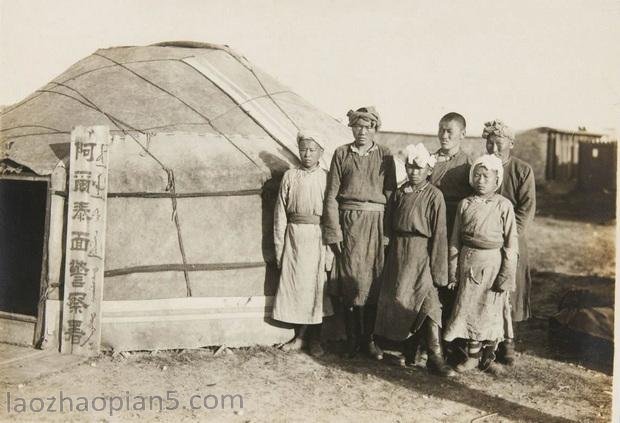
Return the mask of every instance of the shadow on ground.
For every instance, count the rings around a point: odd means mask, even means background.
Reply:
[[[364,358],[347,359],[337,358],[330,354],[326,358],[316,359],[322,365],[339,368],[340,370],[354,374],[364,374],[378,378],[413,391],[420,395],[432,396],[438,399],[456,402],[472,407],[492,415],[496,415],[501,419],[509,419],[517,421],[529,421],[558,423],[571,422],[572,420],[546,413],[538,409],[520,404],[502,397],[501,393],[493,394],[468,386],[465,382],[470,375],[460,376],[453,378],[443,378],[430,374],[424,369],[417,368],[407,369],[390,365],[384,362],[377,362]],[[367,410],[390,411],[369,408]],[[488,376],[478,374],[478,378]],[[365,407],[357,407],[363,410]]]
[[[512,382],[524,386],[532,383],[550,392],[556,389],[584,386],[588,383],[586,377],[578,373],[567,372],[565,367],[545,365],[540,359],[551,360],[561,363],[567,363],[612,375],[613,367],[613,344],[575,333],[575,339],[569,339],[561,346],[550,335],[548,319],[557,312],[559,303],[565,292],[574,289],[588,289],[603,297],[614,299],[614,282],[612,278],[589,276],[576,276],[550,272],[534,272],[532,292],[534,318],[517,325],[517,350],[520,354],[516,367],[506,368],[505,375],[499,377],[501,386],[510,387]],[[539,408],[526,405],[507,398],[504,391],[490,392],[480,389],[494,382],[484,379],[492,377],[476,371],[474,375],[460,375],[453,379],[439,378],[420,368],[406,369],[388,363],[388,358],[379,363],[365,358],[345,359],[339,357],[344,347],[342,342],[333,342],[327,345],[331,354],[315,360],[325,366],[334,367],[353,374],[367,374],[411,390],[419,394],[460,403],[490,413],[497,413],[497,418],[521,421],[568,422],[572,420],[546,413]],[[526,403],[534,403],[531,397]],[[548,367],[542,373],[541,367]]]

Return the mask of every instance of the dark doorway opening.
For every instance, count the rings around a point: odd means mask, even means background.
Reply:
[[[41,181],[6,179],[0,179],[0,311],[36,317],[40,294],[43,260],[47,195],[47,181]]]

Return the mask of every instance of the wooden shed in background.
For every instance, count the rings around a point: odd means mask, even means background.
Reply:
[[[580,146],[606,142],[610,142],[606,135],[584,131],[569,131],[546,127],[538,127],[517,133],[515,146],[513,151],[514,155],[528,162],[532,167],[538,184],[555,183],[574,187],[580,176]],[[615,175],[616,163],[614,159],[610,164],[610,171]],[[600,152],[606,154],[610,146]]]
[[[615,191],[617,184],[616,176],[617,172],[617,142],[610,140],[601,139],[603,140],[582,140],[579,144],[578,187],[580,189],[590,191]]]
[[[538,127],[517,133],[513,154],[529,163],[533,168],[537,185],[542,186],[552,183],[560,187],[572,188],[577,186],[581,189],[591,190],[615,190],[616,182],[617,142],[606,135],[584,131],[569,131],[545,127]],[[396,154],[410,144],[423,143],[431,153],[439,149],[438,135],[396,131],[382,131],[377,134],[378,142],[388,147]],[[485,153],[485,141],[480,137],[467,136],[462,143],[462,149],[472,158]]]

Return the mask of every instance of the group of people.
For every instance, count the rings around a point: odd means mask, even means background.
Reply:
[[[337,304],[342,308],[347,338],[347,354],[352,357],[362,350],[377,361],[383,358],[382,341],[399,344],[402,349],[402,366],[415,365],[421,354],[426,353],[428,370],[445,377],[476,368],[493,372],[499,370],[499,364],[512,365],[515,359],[513,323],[530,318],[530,281],[525,233],[535,211],[535,187],[532,167],[510,154],[516,140],[513,131],[500,120],[485,123],[482,136],[488,153],[473,159],[460,148],[466,133],[466,120],[459,113],[448,113],[439,120],[438,135],[440,148],[432,155],[423,144],[410,145],[396,155],[373,140],[382,123],[374,107],[364,107],[347,113],[354,141],[335,149],[328,173],[318,165],[323,152],[321,136],[307,131],[299,131],[298,143],[301,166],[284,173],[277,199],[274,218],[275,252],[280,279],[273,307],[273,319],[296,325],[296,337],[281,347],[289,352],[307,347],[313,356],[322,356],[321,325],[324,317],[333,315]],[[397,179],[397,159],[404,163],[406,177],[404,181]],[[454,366],[448,365],[444,351],[449,351]]]

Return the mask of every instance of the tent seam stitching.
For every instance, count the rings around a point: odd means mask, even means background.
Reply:
[[[212,123],[210,119],[179,97],[170,92],[164,88],[153,82],[148,79],[137,72],[129,68],[123,64],[101,54],[96,52],[94,54],[115,63],[122,68],[148,83],[152,85],[175,99],[184,105],[206,121],[213,129],[226,139],[240,151],[244,155],[258,168],[262,171],[262,170],[258,164],[228,137]]]
[[[215,86],[231,100],[238,107],[254,122],[270,137],[279,145],[291,153],[295,157],[297,157],[294,151],[291,150],[287,145],[282,142],[274,135],[270,131],[245,109],[241,107],[240,108],[241,104],[245,104],[246,102],[241,103],[237,101],[225,90],[219,85],[215,83],[212,79],[205,75],[197,69],[187,62],[182,62],[184,63],[200,75],[201,75]],[[250,71],[252,70],[241,64]]]
[[[61,83],[55,83],[58,85],[63,86],[75,92],[91,104],[93,108],[103,114],[119,129],[125,134],[130,136],[147,154],[159,164],[166,173],[168,177],[168,184],[165,191],[169,191],[174,195],[171,200],[173,211],[172,217],[175,224],[181,257],[186,266],[187,261],[181,231],[180,222],[178,217],[175,184],[174,174],[173,170],[165,166],[161,160],[160,160],[136,139],[133,135],[122,128],[115,122],[115,120],[130,128],[137,129],[111,116],[100,108],[77,89]],[[184,271],[184,275],[186,283],[187,296],[192,297],[191,289],[191,285],[188,271]],[[147,139],[147,143],[150,142],[150,134],[146,133]]]

